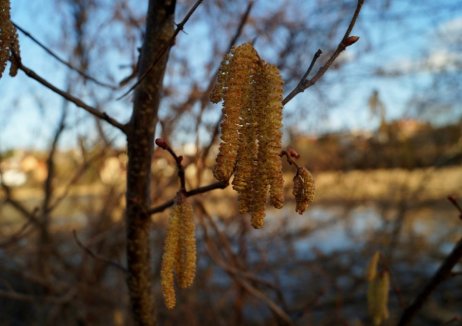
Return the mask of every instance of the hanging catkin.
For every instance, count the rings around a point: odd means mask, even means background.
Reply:
[[[180,219],[181,209],[179,205],[175,205],[171,211],[168,224],[167,233],[164,246],[164,251],[162,259],[161,272],[161,285],[165,304],[168,309],[173,309],[176,304],[176,298],[174,284],[174,271],[177,264],[178,251],[178,247],[180,236]]]
[[[374,325],[381,325],[383,321],[389,318],[388,302],[390,283],[390,276],[388,271],[378,272],[378,265],[380,258],[380,253],[376,252],[373,256],[369,264],[367,271],[368,290],[367,293],[368,309]]]
[[[217,87],[222,87],[223,107],[221,127],[221,141],[214,171],[215,178],[221,181],[227,181],[231,176],[234,170],[239,147],[239,129],[242,122],[240,118],[242,109],[247,105],[251,94],[251,79],[252,73],[258,61],[258,57],[256,52],[250,44],[245,44],[232,50],[230,56],[229,62],[223,62],[229,66],[220,68],[228,73],[219,76],[225,80],[217,81]],[[219,92],[214,90],[212,93]]]
[[[266,129],[263,131],[264,137],[268,140],[265,160],[261,163],[265,165],[270,185],[270,203],[276,208],[282,208],[284,201],[284,183],[282,169],[282,164],[280,155],[282,148],[282,135],[281,131],[282,125],[282,108],[283,84],[282,79],[276,66],[264,63],[264,68],[267,84],[265,97],[266,95],[268,102],[266,119],[267,121],[264,125]]]
[[[315,192],[315,186],[314,179],[310,172],[304,167],[299,167],[296,174],[293,179],[293,194],[296,200],[296,210],[299,214],[303,214],[303,213],[313,201]]]
[[[174,277],[176,273],[178,284],[181,288],[189,288],[193,283],[196,272],[196,249],[195,226],[193,218],[193,210],[191,204],[182,192],[177,193],[176,202],[170,213],[167,235],[165,241],[161,269],[161,284],[165,304],[168,309],[173,309],[176,304],[176,299],[174,283]]]
[[[239,194],[239,209],[241,213],[250,213],[252,224],[255,228],[263,228],[268,191],[270,195],[270,202],[274,207],[281,208],[284,200],[282,166],[280,155],[281,151],[282,104],[283,84],[281,77],[277,68],[261,60],[257,53],[251,44],[247,43],[233,49],[223,61],[218,73],[215,87],[210,94],[212,102],[217,102],[223,99],[223,116],[221,126],[221,141],[214,171],[215,177],[221,181],[227,181],[234,172],[233,187]]]
[[[10,75],[15,76],[18,70],[20,54],[19,43],[16,29],[11,22],[10,13],[10,0],[1,0],[0,3],[0,79],[6,67],[7,60],[9,60],[11,64],[10,69]]]
[[[282,208],[284,201],[284,182],[281,159],[282,147],[282,136],[283,82],[277,67],[262,60],[251,44],[247,43],[232,49],[222,62],[217,75],[216,83],[210,94],[211,101],[216,103],[223,99],[221,130],[221,141],[214,171],[214,177],[220,181],[228,181],[234,173],[233,187],[238,193],[240,213],[250,213],[252,226],[259,229],[264,226],[265,209],[269,192],[270,203],[276,208]],[[296,211],[302,214],[314,199],[314,180],[307,168],[298,168],[294,180],[293,194],[296,200]]]

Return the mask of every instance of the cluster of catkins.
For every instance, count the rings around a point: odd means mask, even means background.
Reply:
[[[369,312],[374,325],[381,325],[384,320],[388,319],[389,315],[388,306],[388,302],[390,283],[390,277],[388,272],[383,270],[382,274],[378,272],[378,266],[380,258],[380,253],[376,252],[373,256],[369,264],[367,272],[368,289],[367,298]]]
[[[223,61],[218,72],[216,84],[211,93],[210,98],[213,103],[223,101],[221,129],[221,141],[214,171],[215,178],[220,181],[227,181],[234,173],[233,187],[239,194],[239,209],[242,214],[247,213],[251,214],[251,223],[254,228],[260,228],[264,227],[265,208],[269,193],[269,202],[276,208],[282,208],[284,200],[284,185],[281,156],[283,82],[277,68],[261,59],[251,44],[246,43],[232,49]],[[307,175],[305,169],[296,174],[294,193],[297,201],[297,211],[302,213],[312,200],[314,192],[312,177],[308,179],[311,174]]]
[[[20,54],[19,43],[16,29],[12,23],[10,19],[10,0],[0,0],[0,79],[6,67],[7,61],[11,61],[10,72],[9,72],[11,76],[15,76],[18,70]]]
[[[167,308],[172,309],[176,306],[176,299],[174,283],[174,276],[176,275],[178,285],[182,288],[187,288],[192,285],[195,277],[196,269],[196,249],[195,226],[193,218],[193,209],[191,204],[181,190],[177,195],[174,206],[171,211],[169,221],[164,247],[161,270],[161,283],[164,300]]]

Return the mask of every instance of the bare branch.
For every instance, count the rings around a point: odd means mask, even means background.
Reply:
[[[100,81],[74,66],[70,63],[63,59],[54,52],[31,34],[31,33],[27,31],[18,25],[16,23],[12,22],[13,25],[27,37],[30,39],[40,47],[52,57],[70,69],[76,72],[80,75],[86,80],[91,81],[96,84],[100,86],[108,88],[113,90],[117,90],[119,88],[104,82]]]
[[[108,115],[106,112],[102,112],[91,106],[85,103],[81,100],[62,90],[55,86],[39,75],[36,72],[20,63],[19,67],[26,75],[35,80],[47,88],[56,93],[65,99],[88,112],[89,113],[98,118],[105,121],[120,130],[124,133],[126,133],[126,126]]]
[[[185,193],[186,197],[190,197],[217,189],[225,189],[229,184],[226,180],[226,182],[219,181],[208,185],[196,188]],[[161,212],[170,207],[174,205],[174,200],[172,199],[162,204],[155,207],[150,208],[147,213],[150,215],[156,214]]]
[[[456,264],[462,259],[462,238],[456,245],[452,251],[445,259],[437,271],[427,284],[417,296],[411,304],[404,310],[402,315],[398,324],[399,326],[410,325],[415,315],[419,312],[423,305],[430,296],[433,291],[443,282],[451,276],[451,271]]]
[[[355,43],[359,38],[355,36],[349,36],[355,24],[360,12],[364,2],[364,0],[358,0],[356,8],[348,27],[341,41],[338,45],[336,49],[329,58],[324,65],[320,67],[316,74],[310,79],[306,79],[309,73],[309,70],[304,75],[299,84],[285,97],[283,101],[283,105],[284,105],[291,101],[294,97],[308,88],[314,85],[325,73],[330,67],[339,55],[349,46]],[[315,54],[311,65],[313,65],[317,58]]]
[[[160,51],[157,56],[153,61],[148,69],[144,71],[133,86],[126,92],[117,99],[118,101],[130,93],[139,86],[165,54],[174,44],[177,36],[179,32],[183,30],[185,25],[192,15],[203,1],[204,0],[198,0],[188,12],[181,22],[175,26],[177,26],[171,38]]]
[[[178,176],[180,180],[180,191],[185,192],[186,187],[185,172],[184,168],[182,164],[183,158],[183,156],[178,156],[168,143],[163,139],[158,137],[155,141],[156,145],[165,150],[172,156],[176,163]]]
[[[110,260],[95,253],[90,249],[83,244],[79,239],[77,235],[76,230],[72,231],[75,242],[78,246],[89,255],[96,260],[98,260],[110,266],[114,267],[120,271],[124,272],[126,275],[128,272],[128,270],[120,264],[116,262]]]

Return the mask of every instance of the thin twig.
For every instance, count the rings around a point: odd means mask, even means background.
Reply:
[[[452,251],[445,259],[437,271],[427,284],[417,296],[411,304],[404,310],[399,322],[398,326],[410,325],[412,321],[415,316],[420,310],[433,291],[443,282],[451,276],[451,271],[456,264],[461,260],[462,256],[462,238],[456,245]]]
[[[2,242],[0,242],[0,248],[5,248],[27,236],[29,232],[34,229],[28,229],[32,222],[29,219],[20,229],[13,234],[9,236],[9,238]]]
[[[359,39],[355,36],[349,36],[355,24],[360,12],[364,2],[364,0],[358,0],[356,8],[348,27],[341,41],[338,45],[336,49],[329,58],[323,66],[321,66],[314,76],[310,79],[307,80],[303,78],[299,84],[285,97],[282,103],[284,105],[291,101],[294,97],[308,88],[314,85],[325,73],[330,67],[336,59],[346,48],[354,43]],[[314,66],[314,62],[317,58],[315,53],[312,63]],[[304,76],[306,78],[308,74],[306,72]]]
[[[178,156],[168,143],[165,140],[161,138],[157,138],[155,141],[156,145],[165,150],[172,156],[176,163],[178,176],[180,180],[180,191],[185,192],[186,190],[185,170],[182,164],[183,158],[183,156]]]
[[[62,97],[72,103],[98,118],[105,121],[120,130],[124,133],[126,133],[126,126],[108,115],[106,112],[102,112],[91,106],[85,103],[81,100],[55,86],[39,75],[36,72],[20,63],[19,67],[26,75],[35,80],[44,86]]]
[[[231,278],[235,280],[238,284],[244,288],[247,292],[266,304],[269,309],[282,321],[284,325],[294,325],[288,314],[278,305],[270,298],[266,294],[259,290],[246,280],[243,274],[236,269],[229,266],[218,256],[219,252],[217,247],[213,248],[211,246],[212,242],[209,237],[205,223],[203,220],[203,216],[201,215],[202,221],[201,225],[203,230],[204,238],[205,236],[206,249],[212,259],[228,273]],[[257,279],[253,279],[254,281]],[[213,253],[216,252],[217,254]]]
[[[118,88],[114,86],[104,82],[100,81],[74,66],[67,61],[63,59],[49,48],[36,38],[32,34],[13,22],[11,23],[27,37],[30,39],[40,47],[52,57],[70,69],[76,72],[82,76],[86,80],[92,81],[96,84],[113,90],[117,90]]]
[[[450,195],[450,196],[447,197],[449,201],[453,204],[458,211],[459,213],[459,218],[462,219],[462,208],[458,202],[455,197]]]
[[[224,189],[229,185],[229,181],[220,181],[211,184],[193,189],[185,192],[186,197],[190,197],[217,189]],[[174,199],[171,199],[160,205],[150,208],[147,213],[150,215],[157,214],[174,205]]]
[[[128,273],[128,270],[120,264],[116,262],[110,260],[104,257],[100,256],[96,254],[90,249],[83,244],[78,238],[77,235],[76,230],[72,231],[74,239],[78,246],[94,259],[101,261],[106,264],[110,266],[112,266],[126,274]]]
[[[177,36],[179,32],[183,30],[185,25],[189,19],[195,11],[204,0],[198,0],[188,12],[184,18],[177,26],[172,36],[169,41],[161,50],[158,55],[151,64],[149,68],[140,76],[135,84],[127,91],[116,100],[120,100],[130,93],[140,85],[155,66],[162,58],[165,54],[174,44]]]

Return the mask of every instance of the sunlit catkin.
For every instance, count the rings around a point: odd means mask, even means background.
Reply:
[[[176,304],[176,300],[174,284],[174,274],[175,266],[177,263],[178,248],[180,236],[181,207],[179,205],[175,205],[172,209],[170,214],[165,242],[161,268],[161,285],[165,304],[168,309],[173,309]]]
[[[367,280],[370,281],[376,278],[377,275],[378,265],[380,258],[380,252],[376,251],[372,257],[369,263],[367,270]]]
[[[233,173],[238,152],[239,144],[239,129],[242,122],[240,119],[241,111],[247,103],[250,95],[251,85],[252,80],[251,76],[258,59],[256,52],[250,44],[246,43],[232,50],[228,66],[226,80],[221,83],[226,83],[226,90],[223,94],[223,106],[221,128],[221,141],[214,171],[215,178],[221,181],[227,181]]]
[[[164,253],[162,258],[161,273],[161,284],[165,303],[168,309],[174,309],[176,301],[174,282],[174,276],[177,276],[178,285],[182,288],[189,288],[193,283],[196,272],[196,249],[195,226],[193,218],[193,210],[191,204],[187,199],[183,192],[179,191],[177,195],[175,204],[171,211],[167,231],[164,247]]]
[[[15,76],[18,70],[20,53],[18,38],[16,30],[10,19],[10,0],[0,0],[0,79],[6,67],[7,60],[11,61],[10,72],[10,76]]]
[[[267,200],[269,194],[271,204],[277,208],[282,208],[284,196],[282,166],[280,154],[282,149],[281,144],[283,81],[276,67],[267,63],[260,58],[251,44],[247,43],[232,49],[228,57],[224,59],[220,68],[215,86],[211,93],[211,100],[215,102],[223,98],[223,114],[221,126],[221,141],[214,171],[214,177],[221,181],[228,181],[234,172],[233,187],[238,193],[240,213],[250,213],[253,227],[258,228],[263,227]]]
[[[389,315],[388,308],[388,302],[390,283],[390,274],[386,271],[379,273],[378,270],[378,265],[380,258],[380,254],[376,251],[370,262],[367,271],[368,290],[367,292],[368,310],[374,325],[381,325],[384,320],[388,319]]]
[[[235,172],[233,182],[233,189],[239,193],[240,208],[241,214],[248,211],[247,203],[252,186],[252,179],[253,167],[257,156],[256,119],[255,119],[253,98],[254,94],[253,89],[253,82],[256,71],[258,67],[258,56],[256,52],[250,44],[245,44],[236,49],[235,57],[243,56],[247,58],[245,66],[246,70],[244,79],[240,82],[241,105],[239,125],[238,148],[238,152],[236,160]]]
[[[195,226],[193,216],[193,209],[191,203],[186,198],[182,198],[181,202],[178,205],[180,209],[180,238],[179,236],[180,259],[178,271],[178,283],[181,288],[189,288],[193,283],[196,272],[196,247]]]
[[[231,53],[227,53],[229,54],[226,54],[218,70],[216,78],[215,83],[210,93],[210,101],[213,103],[218,103],[223,100],[223,96],[224,90],[227,86],[226,80],[227,82],[228,70],[229,65],[231,58]]]
[[[304,167],[297,168],[297,172],[293,179],[293,194],[296,200],[296,210],[299,214],[303,214],[303,213],[314,200],[315,190],[315,186],[314,179],[311,173]]]
[[[284,201],[284,184],[281,159],[280,155],[282,148],[282,112],[283,82],[279,72],[276,66],[264,63],[263,67],[267,83],[265,95],[268,101],[267,108],[267,113],[265,118],[268,121],[264,124],[266,129],[263,131],[264,137],[268,139],[265,161],[259,162],[265,166],[269,180],[270,190],[270,203],[276,208],[282,208]]]

